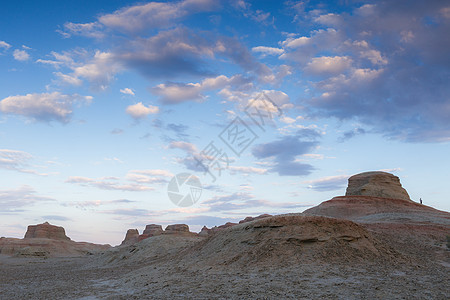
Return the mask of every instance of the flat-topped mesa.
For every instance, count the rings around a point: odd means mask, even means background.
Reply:
[[[52,225],[47,222],[44,222],[46,223],[35,225],[29,225],[26,233],[24,237],[25,239],[40,238],[50,239],[57,240],[70,240],[70,238],[66,236],[64,228],[62,227]]]
[[[163,234],[163,230],[161,225],[153,224],[149,224],[151,225],[146,225],[146,227],[144,231],[143,230],[143,234],[150,236],[154,236]]]
[[[137,242],[139,238],[139,233],[137,229],[128,229],[125,239],[122,241],[121,245],[126,245],[133,244]]]
[[[411,201],[407,191],[402,186],[398,177],[389,173],[378,171],[368,172],[362,173],[352,176],[348,180],[348,186],[346,192],[346,196],[367,196],[387,198],[408,200]]]
[[[186,233],[190,233],[189,228],[189,226],[185,224],[175,224],[173,225],[168,225],[165,229],[164,233],[167,234],[171,234]]]

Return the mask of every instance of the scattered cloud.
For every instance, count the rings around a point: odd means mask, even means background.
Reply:
[[[339,74],[348,69],[349,69],[352,63],[352,59],[348,57],[340,56],[336,56],[332,57],[328,56],[318,57],[312,58],[311,62],[308,63],[304,69],[307,72],[311,73],[315,75],[332,74]]]
[[[357,127],[352,130],[344,132],[342,136],[338,138],[339,143],[340,142],[343,142],[348,140],[358,135],[363,135],[367,133],[365,129],[360,127]]]
[[[128,33],[135,33],[143,31],[146,31],[157,28],[172,27],[175,22],[192,14],[213,10],[218,6],[216,1],[209,0],[186,0],[173,3],[153,2],[140,5],[136,5],[120,9],[111,14],[106,14],[99,17],[98,22],[105,27]]]
[[[135,94],[133,90],[129,88],[123,88],[125,89],[120,89],[120,91],[121,93],[126,95],[130,95],[134,96]]]
[[[317,131],[310,129],[300,129],[293,135],[285,136],[273,142],[263,144],[255,145],[252,150],[252,154],[259,159],[266,159],[268,158],[273,159],[273,165],[269,170],[269,172],[275,172],[282,176],[301,176],[310,174],[314,168],[312,165],[302,163],[295,161],[296,157],[307,154],[315,149],[319,143],[317,140],[321,135]]]
[[[2,48],[2,51],[4,51],[8,50],[11,46],[11,45],[4,41],[1,41],[0,39],[0,51]],[[1,55],[1,51],[0,53]]]
[[[321,192],[325,191],[329,191],[340,190],[346,187],[348,179],[351,175],[338,175],[336,176],[331,176],[320,178],[315,180],[305,181],[302,183],[308,184],[308,188]]]
[[[56,215],[45,215],[47,216],[43,216],[40,218],[44,221],[52,220],[53,221],[72,221],[72,219],[64,216]]]
[[[73,108],[72,109],[74,103],[82,103],[80,102],[88,103],[92,100],[92,96],[81,96],[76,94],[72,95],[65,95],[58,92],[54,92],[52,93],[32,94],[12,96],[0,100],[0,112],[7,114],[21,115],[30,118],[34,120],[47,122],[56,121],[63,123],[69,122],[72,114]]]
[[[68,183],[77,184],[83,186],[89,186],[101,189],[108,190],[133,191],[131,192],[155,190],[151,187],[140,184],[133,183],[123,184],[117,181],[117,179],[113,179],[106,177],[96,179],[92,178],[77,176],[71,176],[64,182]]]
[[[227,212],[236,210],[241,211],[246,209],[263,208],[277,208],[277,210],[284,209],[297,209],[304,206],[310,206],[292,202],[274,202],[266,200],[256,199],[255,196],[248,192],[237,192],[232,194],[226,195],[220,195],[214,196],[207,200],[201,201],[201,206],[208,208],[208,212]]]
[[[280,55],[284,53],[284,50],[280,48],[269,47],[263,46],[256,46],[258,47],[253,47],[252,50],[254,52],[260,53],[264,55]]]
[[[27,207],[40,203],[52,201],[56,201],[54,199],[47,197],[37,195],[37,193],[32,187],[27,185],[24,185],[18,188],[7,190],[0,190],[0,208],[1,206],[0,214],[7,214],[14,213],[22,211]]]
[[[4,149],[0,149],[0,168],[4,169],[13,170],[29,173],[29,171],[25,168],[28,166],[28,162],[32,157],[32,155],[28,153],[23,151]]]
[[[128,205],[132,203],[135,203],[137,201],[134,201],[126,199],[119,199],[115,200],[96,200],[84,201],[68,202],[61,204],[64,206],[74,206],[81,209],[85,209],[89,208],[100,207],[111,205],[119,205],[124,204]]]
[[[68,183],[77,184],[83,186],[88,186],[106,190],[115,190],[136,192],[154,190],[156,189],[152,186],[148,186],[150,185],[167,183],[169,178],[173,177],[173,174],[165,170],[154,169],[156,170],[132,170],[127,173],[124,179],[122,179],[115,177],[110,177],[92,178],[80,176],[71,176],[64,182]]]
[[[142,119],[146,117],[151,114],[156,114],[159,112],[159,108],[156,106],[151,106],[153,105],[146,106],[141,103],[143,102],[139,102],[139,103],[132,105],[128,106],[126,109],[126,113],[130,115],[133,118],[137,120]]]
[[[213,90],[221,89],[227,87],[238,86],[240,87],[249,84],[250,80],[240,75],[236,75],[229,78],[223,75],[204,79],[201,83],[170,83],[160,84],[151,89],[152,93],[160,96],[163,103],[170,104],[174,104],[186,101],[194,100],[199,101],[203,101],[207,98],[203,93]]]
[[[182,141],[173,141],[169,144],[169,148],[172,149],[180,149],[184,151],[189,154],[194,154],[198,152],[198,150],[196,146],[194,144]]]
[[[125,131],[122,129],[117,128],[113,129],[110,133],[114,135],[119,135],[123,133]]]
[[[19,61],[26,61],[30,59],[30,55],[24,50],[15,49],[13,53],[14,60],[15,59]]]
[[[240,173],[245,175],[254,174],[262,175],[267,173],[268,170],[267,169],[251,167],[239,166],[229,166],[228,168],[232,174]]]

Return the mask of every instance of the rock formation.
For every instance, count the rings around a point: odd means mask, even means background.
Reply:
[[[250,217],[252,216],[247,217],[244,219],[240,221],[239,220],[239,224],[240,224],[253,221],[256,220],[266,218],[268,217],[272,217],[272,215],[268,214],[264,214],[260,215],[256,217]]]
[[[352,176],[348,179],[348,186],[346,192],[346,196],[367,196],[387,198],[409,200],[411,200],[407,192],[402,186],[398,177],[392,174],[378,171],[379,172],[368,172],[362,173]]]
[[[121,245],[127,245],[136,243],[139,239],[139,233],[137,229],[128,229],[125,239],[122,241]]]
[[[165,229],[164,233],[167,234],[187,233],[189,233],[189,226],[185,224],[175,224],[173,225],[168,225]]]
[[[211,229],[209,229],[205,226],[204,225],[199,234],[199,236],[207,236],[211,234]]]
[[[318,261],[327,263],[344,261],[347,263],[352,262],[375,261],[380,258],[386,261],[399,261],[399,257],[388,248],[378,241],[363,227],[353,222],[346,220],[313,216],[305,216],[297,214],[269,217],[233,226],[225,230],[220,230],[203,243],[192,249],[192,251],[183,253],[183,259],[195,265],[257,267],[287,266],[302,263],[310,263]]]
[[[52,225],[47,222],[44,222],[46,223],[36,225],[32,225],[28,226],[28,228],[24,238],[26,239],[37,238],[44,238],[58,240],[70,240],[70,238],[66,236],[64,228],[62,227]]]
[[[424,224],[432,226],[435,233],[441,232],[443,236],[450,225],[450,214],[415,202],[410,200],[407,191],[403,189],[400,183],[399,178],[391,174],[383,172],[368,172],[355,175],[349,178],[346,196],[339,196],[323,202],[319,205],[306,210],[302,213],[305,215],[323,216],[349,220],[363,224],[378,224],[377,227],[384,226],[388,228],[387,232],[390,233],[396,228],[400,226],[407,226],[410,230],[414,225],[416,233],[420,231],[426,232]]]
[[[146,227],[143,233],[144,234],[149,236],[153,236],[160,235],[163,233],[163,230],[161,225],[151,224],[150,225],[146,225]]]
[[[10,238],[0,238],[0,254],[4,255],[20,257],[71,257],[82,256],[99,252],[109,249],[111,245],[104,245],[82,242],[76,242],[71,240],[66,235],[63,227],[55,226],[46,222],[42,224],[28,226],[24,239]]]

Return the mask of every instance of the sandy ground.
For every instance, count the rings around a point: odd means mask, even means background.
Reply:
[[[13,259],[2,260],[0,271],[0,281],[1,299],[186,299],[327,299],[448,299],[449,287],[448,268],[434,265],[425,266],[387,268],[375,265],[339,266],[328,264],[301,264],[286,268],[274,270],[241,270],[216,268],[208,270],[193,270],[160,264],[96,269],[85,269],[86,265],[92,262],[92,257],[66,259],[52,258],[46,260],[34,259],[21,260]]]

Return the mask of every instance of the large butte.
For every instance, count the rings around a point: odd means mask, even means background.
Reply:
[[[398,177],[389,173],[378,171],[368,172],[362,173],[352,176],[348,180],[348,186],[346,192],[346,196],[367,196],[389,198],[396,199],[411,200],[406,190],[402,186]]]

